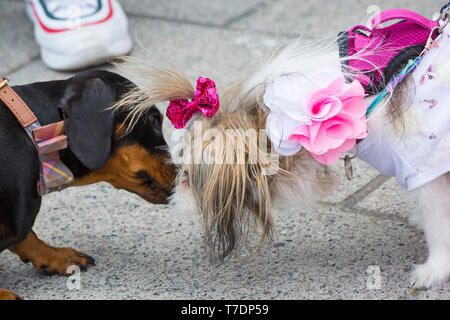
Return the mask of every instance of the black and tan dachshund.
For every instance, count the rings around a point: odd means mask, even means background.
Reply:
[[[68,139],[68,149],[59,152],[62,162],[73,172],[75,179],[71,186],[80,186],[105,181],[117,188],[124,189],[137,194],[147,201],[158,204],[165,204],[171,193],[176,172],[175,166],[171,165],[162,134],[162,116],[154,106],[145,117],[142,117],[131,132],[125,132],[126,115],[107,109],[134,85],[130,81],[114,73],[103,71],[87,71],[67,80],[36,83],[13,88],[36,115],[42,126],[64,120]],[[34,146],[10,110],[0,100],[0,252],[7,249],[16,254],[25,262],[31,262],[38,271],[46,275],[57,274],[66,275],[67,269],[70,265],[78,265],[83,270],[94,264],[94,259],[71,248],[57,248],[49,246],[37,237],[32,228],[41,205],[41,198],[38,194],[36,184],[39,178],[39,165],[38,156]],[[0,299],[15,299],[19,297],[9,291],[0,289]]]

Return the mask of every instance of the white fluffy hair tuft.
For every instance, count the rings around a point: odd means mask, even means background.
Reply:
[[[306,40],[299,38],[290,41],[282,46],[266,59],[260,67],[247,78],[239,83],[239,92],[230,100],[229,111],[236,111],[244,105],[252,104],[256,101],[261,108],[266,109],[262,100],[267,84],[271,83],[278,77],[285,75],[297,73],[306,77],[313,72],[317,72],[318,66],[329,65],[333,65],[339,68],[340,62],[336,39],[312,40]]]

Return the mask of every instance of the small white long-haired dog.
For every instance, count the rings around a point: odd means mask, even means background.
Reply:
[[[295,103],[297,98],[303,100],[302,92],[327,87],[331,76],[344,77],[341,67],[343,61],[336,46],[330,44],[319,46],[297,39],[286,44],[278,50],[256,71],[221,95],[219,111],[211,118],[195,115],[182,131],[176,130],[166,121],[165,136],[174,159],[181,159],[178,182],[173,200],[183,210],[190,208],[200,214],[204,222],[205,240],[213,255],[223,259],[241,245],[256,224],[263,239],[271,237],[273,228],[271,210],[277,202],[309,203],[314,197],[316,181],[328,162],[305,147],[283,138],[292,133],[291,122],[307,124],[303,114],[285,114],[276,107],[281,103]],[[433,80],[440,84],[431,90],[441,98],[438,107],[417,87],[430,71],[428,65],[438,63],[432,59],[428,62],[423,62],[387,97],[379,104],[367,119],[367,137],[364,123],[351,138],[358,141],[361,156],[386,174],[397,175],[398,181],[411,191],[420,204],[420,209],[411,220],[424,230],[430,254],[424,264],[416,266],[412,274],[412,285],[418,288],[427,288],[444,283],[450,276],[450,79],[449,72],[450,63],[450,40],[446,34],[440,46],[446,50],[439,70],[433,71]],[[133,108],[135,117],[155,103],[177,99],[191,99],[195,92],[189,80],[179,70],[154,65],[144,67],[145,87],[126,96],[116,107]],[[423,121],[432,123],[437,116],[443,121],[438,136],[422,125]],[[398,159],[409,152],[416,156],[405,164]],[[173,132],[184,137],[181,149],[179,140],[173,138]],[[259,135],[251,136],[251,130],[267,132],[267,136]],[[423,166],[411,169],[411,165],[424,160]],[[341,103],[334,101],[327,107],[331,110]],[[366,96],[366,104],[371,103],[376,96]],[[259,153],[257,157],[251,156],[255,145]],[[347,83],[344,88],[359,91]],[[199,141],[194,138],[197,132],[201,137]],[[344,131],[335,130],[337,136]]]

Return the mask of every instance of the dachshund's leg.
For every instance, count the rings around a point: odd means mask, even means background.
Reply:
[[[17,295],[15,294],[10,291],[4,289],[0,289],[0,300],[21,300],[21,298]]]
[[[86,271],[89,266],[94,266],[95,262],[93,258],[82,253],[78,252],[71,248],[58,248],[49,246],[38,238],[34,232],[30,231],[24,241],[16,245],[10,246],[8,249],[19,256],[22,261],[26,262],[31,262],[38,271],[45,275],[52,275],[56,274],[63,275],[69,275],[72,273],[67,269],[71,266],[76,265],[83,271]]]

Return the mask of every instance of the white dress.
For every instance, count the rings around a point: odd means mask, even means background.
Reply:
[[[370,135],[358,144],[359,149],[358,156],[385,175],[395,176],[399,184],[410,190],[415,189],[450,171],[450,40],[449,27],[447,27],[438,46],[431,49],[425,56],[413,73],[416,90],[415,100],[411,108],[415,108],[414,113],[420,115],[420,127],[417,134],[396,140],[385,135]]]

